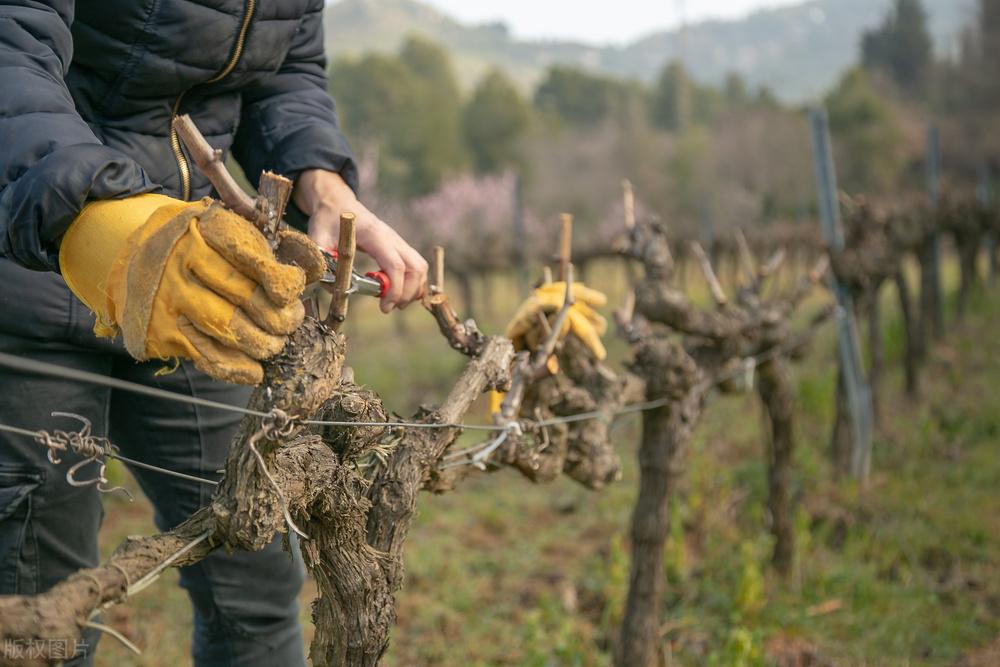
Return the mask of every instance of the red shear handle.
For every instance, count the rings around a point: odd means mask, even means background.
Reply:
[[[390,288],[391,282],[387,274],[382,271],[374,271],[366,273],[366,277],[370,278],[376,281],[380,284],[381,288],[378,296],[381,298],[385,296]]]
[[[385,296],[390,288],[391,284],[389,276],[384,271],[375,271],[366,273],[366,277],[370,278],[377,282],[380,286],[378,297],[381,298]],[[338,250],[328,247],[323,250],[335,260],[339,258]]]

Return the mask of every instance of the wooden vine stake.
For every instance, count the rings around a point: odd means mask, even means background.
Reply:
[[[622,181],[623,193],[623,200],[624,222],[626,230],[630,230],[634,228],[636,223],[635,214],[635,200],[633,187],[631,182],[627,179]]]
[[[341,214],[338,245],[337,273],[331,294],[332,298],[329,313],[325,323],[335,331],[340,331],[347,316],[356,250],[356,242],[355,217],[353,213],[346,212]]]
[[[559,276],[561,281],[566,281],[570,271],[569,266],[571,262],[572,252],[573,217],[568,213],[563,213],[561,216],[559,262]]]
[[[429,287],[431,294],[443,294],[445,282],[445,267],[444,263],[445,259],[445,249],[441,246],[435,246],[433,250],[432,261],[432,277],[433,281]]]

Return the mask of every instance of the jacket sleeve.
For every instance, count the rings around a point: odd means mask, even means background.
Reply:
[[[0,254],[26,267],[38,270],[58,270],[58,246],[61,236],[88,200],[116,198],[157,189],[134,160],[103,145],[78,113],[64,79],[73,55],[70,28],[75,0],[0,0],[0,120]]]
[[[315,0],[301,21],[292,45],[282,65],[276,73],[243,91],[242,116],[233,149],[234,155],[251,181],[256,185],[263,170],[270,170],[293,179],[304,169],[319,168],[340,173],[351,189],[358,190],[358,172],[351,149],[338,124],[334,101],[328,91],[322,20],[323,0]]]

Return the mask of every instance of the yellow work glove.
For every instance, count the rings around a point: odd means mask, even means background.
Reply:
[[[547,337],[546,330],[539,319],[544,316],[551,325],[553,317],[563,306],[566,294],[566,282],[555,282],[540,286],[521,305],[507,326],[505,335],[512,340],[515,350],[536,350]],[[574,283],[572,289],[574,300],[560,333],[560,339],[571,333],[581,340],[597,359],[602,360],[608,355],[600,337],[607,331],[607,322],[594,308],[604,306],[608,300],[603,293],[587,287],[582,283]],[[491,390],[489,397],[489,411],[491,415],[499,413],[505,393]],[[553,357],[546,361],[549,371],[553,374],[558,372],[558,361]]]
[[[555,282],[538,287],[531,296],[523,302],[507,327],[506,336],[512,340],[516,350],[535,349],[545,338],[545,331],[540,319],[540,315],[548,318],[560,310],[565,300],[566,282]],[[593,309],[604,306],[608,300],[603,293],[587,287],[582,283],[574,283],[572,291],[575,302],[571,307],[559,336],[564,337],[571,333],[583,342],[598,360],[603,360],[607,354],[600,337],[607,332],[607,321]]]
[[[488,400],[489,400],[488,411],[488,415],[500,414],[503,401],[506,395],[505,392],[494,390],[490,390]]]
[[[305,316],[299,297],[307,281],[317,279],[298,266],[279,263],[264,236],[247,221],[209,199],[189,203],[159,195],[142,195],[121,200],[96,202],[86,206],[64,235],[60,251],[61,272],[71,290],[97,315],[96,335],[110,337],[122,333],[127,351],[138,360],[181,358],[193,359],[197,368],[219,380],[244,384],[259,384],[264,377],[260,361],[278,353]],[[290,249],[289,255],[308,258],[305,263],[312,275],[323,263],[318,250],[308,238],[296,232],[284,232],[281,249]]]

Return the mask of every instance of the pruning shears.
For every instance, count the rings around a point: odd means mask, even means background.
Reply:
[[[363,274],[354,271],[352,276],[351,285],[347,293],[352,294],[356,293],[381,298],[388,292],[391,283],[388,275],[382,271],[374,271]],[[332,286],[336,279],[338,264],[338,255],[337,250],[330,248],[321,248],[326,264],[327,270],[325,276],[319,280],[323,286]]]

